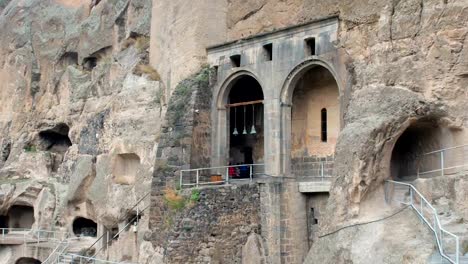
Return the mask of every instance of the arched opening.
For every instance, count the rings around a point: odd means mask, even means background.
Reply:
[[[83,237],[96,237],[97,235],[97,223],[92,220],[85,218],[81,217],[77,217],[73,222],[73,232],[76,236]]]
[[[24,257],[20,258],[14,263],[19,264],[41,264],[42,262],[34,258]]]
[[[264,137],[263,114],[263,92],[259,83],[252,76],[242,76],[236,80],[231,89],[228,98],[228,102],[227,106],[229,114],[229,164],[247,164],[262,163],[264,158]]]
[[[333,161],[336,144],[340,130],[340,113],[339,90],[338,85],[333,75],[329,70],[322,66],[317,65],[309,69],[298,78],[295,84],[292,96],[291,117],[291,172],[298,178],[306,178],[327,176],[331,176],[333,167]]]
[[[35,221],[34,216],[34,208],[30,206],[20,205],[13,205],[9,210],[7,215],[3,220],[7,223],[7,227],[10,228],[16,228],[31,229],[31,228]]]
[[[416,179],[420,171],[422,176],[427,178],[435,175],[432,173],[424,173],[429,171],[438,170],[440,167],[440,152],[430,153],[430,152],[441,149],[443,145],[441,141],[442,137],[441,130],[435,121],[427,120],[429,121],[419,121],[412,124],[403,132],[396,142],[392,152],[390,171],[391,177],[392,179],[402,181],[410,181]]]

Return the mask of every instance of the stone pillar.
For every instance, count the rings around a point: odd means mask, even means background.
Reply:
[[[229,140],[230,134],[229,127],[228,110],[224,108],[222,109],[217,109],[216,102],[212,104],[213,111],[212,118],[216,123],[212,124],[212,141],[213,143],[211,147],[212,149],[212,166],[224,166],[228,164],[229,160]]]
[[[281,176],[281,117],[280,104],[279,99],[273,99],[271,100],[265,100],[264,104],[265,112],[264,144],[265,152],[265,171],[267,175],[276,176]]]
[[[281,220],[280,222],[281,214],[280,202],[281,188],[281,183],[277,182],[266,182],[264,183],[259,183],[260,187],[261,223],[261,235],[265,240],[266,247],[265,254],[269,264],[281,264],[280,248],[281,240]]]
[[[202,65],[206,63],[206,47],[225,42],[227,33],[227,24],[226,20],[227,12],[227,0],[199,0],[195,2],[184,0],[153,0],[151,28],[150,55],[150,64],[159,72],[162,81],[168,93],[172,93],[174,87],[182,80],[199,71]]]
[[[291,176],[291,105],[286,105],[284,104],[280,106],[281,108],[281,126],[282,130],[281,137],[281,150],[280,157],[282,164],[282,174],[287,176]]]
[[[281,263],[296,264],[302,263],[307,255],[309,247],[308,244],[308,234],[306,197],[298,191],[298,185],[296,181],[292,181],[290,182],[283,182],[281,190]]]

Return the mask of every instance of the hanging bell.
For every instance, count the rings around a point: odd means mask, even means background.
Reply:
[[[244,128],[242,134],[246,135],[247,134],[246,125],[246,119],[245,114],[246,116],[246,108],[244,104],[244,121],[243,119],[244,124]]]
[[[250,134],[256,134],[256,130],[254,125],[253,124],[250,132]]]
[[[250,133],[251,134],[256,134],[255,123],[255,108],[253,104],[252,106],[252,127]]]
[[[234,128],[233,135],[236,136],[239,134],[237,128],[237,110],[238,109],[234,108],[235,113],[234,122]]]

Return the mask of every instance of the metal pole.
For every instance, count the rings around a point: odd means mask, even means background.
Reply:
[[[180,177],[179,181],[180,189],[182,189],[183,183],[183,172],[181,169],[180,173]]]
[[[229,165],[226,169],[226,184],[230,183],[229,182]]]
[[[321,171],[320,170],[321,178],[322,182],[324,179],[324,167],[323,160],[320,164],[321,168],[320,167]]]
[[[439,153],[442,153],[440,154],[441,162],[440,160],[441,168],[441,176],[444,176],[444,150],[443,150]]]
[[[459,254],[460,256],[459,247],[459,239],[460,238],[456,237],[456,263],[458,264],[459,262]]]
[[[249,166],[250,172],[250,180],[252,183],[253,179],[253,172],[252,174],[253,169],[253,165],[251,165]]]
[[[199,170],[196,170],[196,187],[200,186],[199,185]]]

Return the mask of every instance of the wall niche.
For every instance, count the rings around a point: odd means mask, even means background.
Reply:
[[[129,185],[135,183],[135,180],[140,167],[140,157],[134,153],[123,153],[115,156],[112,168],[114,182],[118,184]]]

